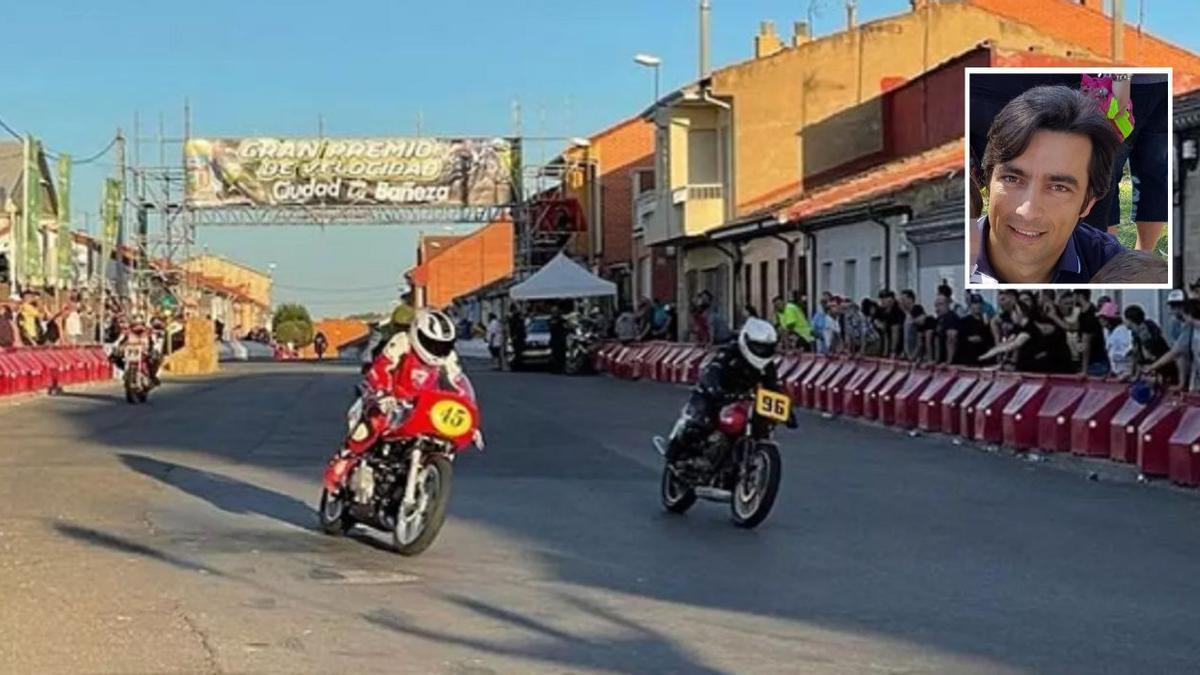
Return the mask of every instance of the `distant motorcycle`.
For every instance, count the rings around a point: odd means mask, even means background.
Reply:
[[[791,401],[788,395],[760,388],[753,397],[736,401],[721,408],[717,427],[690,458],[664,464],[661,482],[661,500],[666,511],[681,514],[690,509],[697,499],[730,503],[734,525],[753,529],[767,518],[777,497],[781,478],[781,459],[778,444],[772,439],[775,425],[792,421]],[[653,442],[660,455],[666,456],[667,440],[657,436]]]
[[[149,360],[145,346],[138,344],[126,344],[122,350],[122,356],[124,372],[123,379],[126,401],[131,404],[147,402],[149,393],[153,386],[153,381],[151,377]]]
[[[587,373],[592,371],[593,356],[600,342],[599,335],[589,327],[581,325],[576,327],[568,336],[568,343],[564,371],[569,375],[577,375]]]
[[[478,410],[470,384],[464,374],[454,388],[442,387],[421,391],[410,405],[389,397],[366,395],[357,399],[346,416],[351,432],[363,422],[373,436],[372,447],[360,457],[342,485],[338,483],[332,461],[325,474],[319,509],[320,526],[329,535],[345,534],[357,523],[393,534],[394,551],[407,556],[418,555],[432,544],[444,523],[451,487],[453,458],[473,444],[482,448]]]

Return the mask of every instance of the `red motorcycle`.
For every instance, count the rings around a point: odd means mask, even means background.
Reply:
[[[326,534],[343,535],[357,523],[393,534],[395,552],[408,556],[420,554],[432,544],[444,522],[451,491],[452,463],[456,455],[475,445],[482,449],[482,438],[479,432],[479,414],[472,386],[464,374],[454,383],[443,381],[419,392],[411,402],[401,402],[392,397],[372,394],[359,399],[348,414],[351,436],[368,434],[355,442],[369,442],[369,449],[354,458],[347,474],[337,466],[348,457],[340,455],[332,460],[325,473],[319,509],[320,524]]]
[[[697,499],[729,503],[734,524],[747,529],[756,527],[767,518],[777,497],[781,478],[781,458],[778,445],[772,436],[776,424],[795,425],[790,398],[785,394],[760,388],[750,397],[730,403],[720,410],[717,428],[699,446],[691,458],[664,464],[659,494],[664,508],[671,513],[682,514],[691,508]],[[652,440],[659,454],[666,456],[667,439],[656,437]],[[673,434],[678,433],[685,420],[681,417]]]

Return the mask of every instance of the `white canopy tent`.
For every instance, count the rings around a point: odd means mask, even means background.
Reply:
[[[510,289],[510,297],[514,300],[526,301],[609,296],[615,296],[617,292],[616,285],[612,282],[596,276],[560,252],[557,256],[526,280]]]

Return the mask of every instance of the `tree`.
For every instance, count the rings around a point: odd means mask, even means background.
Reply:
[[[309,312],[303,305],[295,304],[283,304],[276,309],[273,318],[274,335],[276,342],[285,344],[290,342],[299,348],[311,344],[314,334],[314,327]]]

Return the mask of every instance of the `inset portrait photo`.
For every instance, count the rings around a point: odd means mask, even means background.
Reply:
[[[966,68],[967,183],[965,266],[967,288],[1038,287],[1169,288],[1172,243],[1169,239],[1172,203],[1171,74],[1170,68],[1114,68],[1106,72],[1056,68]]]

